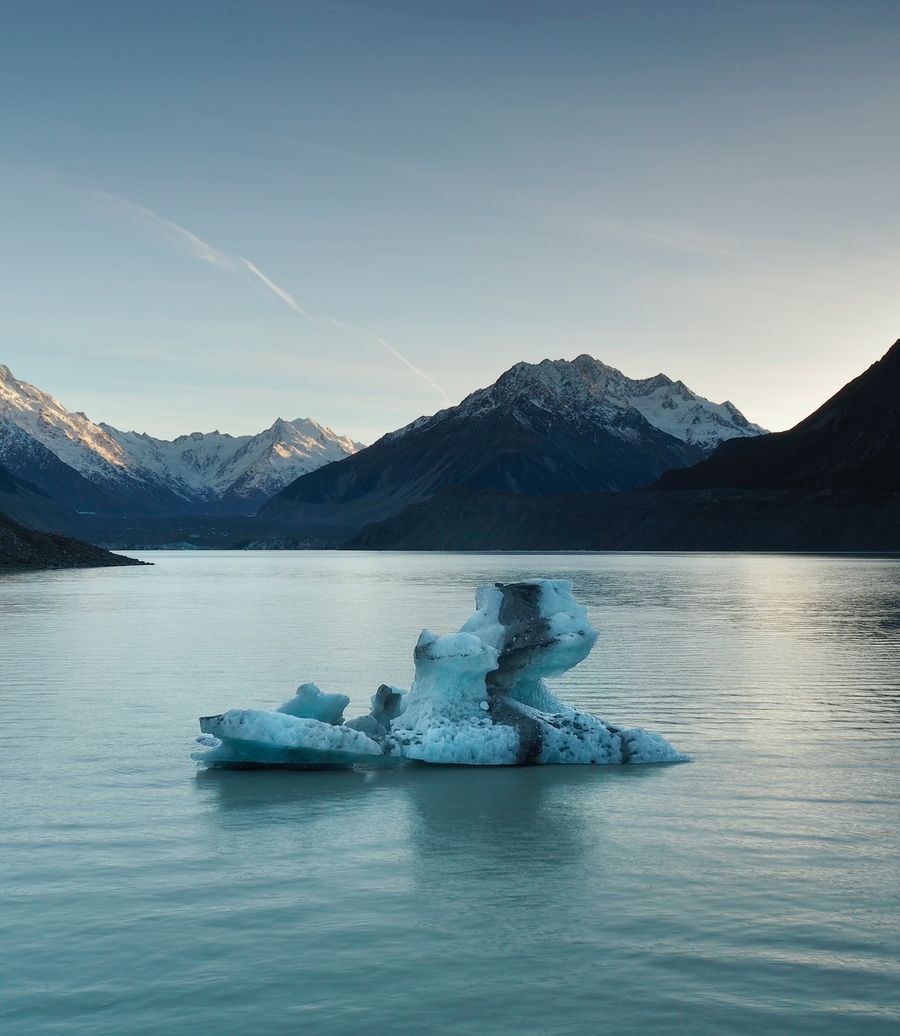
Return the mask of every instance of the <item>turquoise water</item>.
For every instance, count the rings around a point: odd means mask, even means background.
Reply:
[[[3,876],[0,888],[0,1030],[12,1033],[525,1033],[896,1033],[900,1027],[900,560],[801,556],[576,555],[461,555],[187,552],[146,555],[156,567],[0,576],[0,665]],[[569,577],[602,635],[595,653],[556,688],[569,701],[615,722],[656,727],[695,760],[684,766],[476,770],[422,767],[366,773],[197,773],[189,759],[197,716],[233,706],[278,705],[304,679],[350,695],[359,712],[380,681],[409,686],[412,647],[421,627],[452,631],[469,615],[476,583],[533,576]]]

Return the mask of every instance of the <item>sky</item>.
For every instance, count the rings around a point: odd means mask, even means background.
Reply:
[[[900,6],[892,0],[579,2],[342,2],[48,2],[5,0],[0,11],[0,363],[98,421],[167,437],[195,430],[256,432],[280,418],[310,417],[366,442],[490,383],[513,363],[590,354],[636,378],[664,372],[717,402],[730,398],[749,418],[775,431],[793,425],[881,355],[900,334]]]

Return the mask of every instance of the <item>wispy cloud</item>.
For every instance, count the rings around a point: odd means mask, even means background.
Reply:
[[[219,268],[232,271],[236,270],[235,257],[230,256],[204,241],[192,232],[130,200],[101,191],[91,190],[91,195],[108,215],[121,216],[147,227],[159,237],[195,258]]]
[[[361,340],[375,342],[403,364],[418,377],[436,390],[448,405],[452,405],[452,401],[442,387],[426,372],[416,366],[381,336],[369,329],[356,326],[323,314],[321,319],[336,328],[349,332]]]
[[[228,253],[218,249],[189,230],[128,199],[101,191],[94,190],[89,192],[108,215],[125,218],[150,229],[154,234],[193,258],[230,273],[240,275],[248,273],[258,280],[276,297],[298,315],[320,328],[326,324],[352,333],[362,341],[379,346],[404,365],[421,380],[432,388],[450,405],[450,400],[443,388],[428,374],[414,364],[376,333],[358,328],[323,314],[315,314],[302,305],[291,293],[269,277],[252,261],[240,255]]]
[[[287,291],[274,282],[267,276],[251,261],[243,257],[238,257],[241,263],[274,294],[297,313],[320,327],[320,321],[310,313]]]
[[[416,366],[381,337],[376,336],[378,342],[390,353],[406,366],[421,379],[433,387],[444,399],[447,404],[451,406],[451,400],[441,386],[427,373]]]

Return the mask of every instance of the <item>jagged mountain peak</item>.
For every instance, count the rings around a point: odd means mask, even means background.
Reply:
[[[273,518],[347,529],[390,516],[405,507],[454,486],[507,491],[529,496],[627,489],[651,483],[662,471],[694,463],[725,438],[758,434],[763,431],[723,405],[711,403],[663,375],[638,381],[585,353],[574,360],[547,359],[537,363],[517,362],[491,385],[471,393],[459,405],[419,419],[381,439],[359,455],[296,480],[267,504],[261,513]]]
[[[545,359],[537,363],[519,362],[503,373],[495,383],[468,395],[458,407],[439,412],[432,418],[421,418],[400,432],[415,431],[431,421],[464,419],[498,407],[512,409],[524,421],[530,409],[542,412],[573,411],[583,419],[618,427],[639,425],[642,419],[658,429],[688,444],[710,450],[728,438],[761,435],[765,429],[748,421],[732,403],[714,403],[691,390],[685,383],[661,373],[645,379],[632,379],[616,368],[587,354],[581,354],[573,360]]]
[[[122,431],[107,423],[95,424],[82,412],[69,412],[56,398],[28,383],[15,378],[8,366],[0,364],[0,463],[5,461],[15,473],[34,480],[49,491],[65,482],[70,494],[72,473],[87,480],[87,486],[78,486],[89,506],[90,483],[102,488],[100,508],[110,505],[109,489],[115,490],[115,499],[127,507],[132,500],[137,512],[177,513],[181,510],[214,505],[251,513],[261,502],[298,476],[356,452],[362,446],[307,418],[288,421],[278,418],[271,427],[256,435],[234,436],[223,431],[191,432],[167,441],[139,431]]]
[[[300,417],[290,420],[279,417],[269,428],[260,433],[274,440],[281,439],[287,442],[308,444],[311,448],[318,449],[320,444],[336,443],[349,454],[364,448],[364,444],[338,434],[328,427],[309,417]]]
[[[0,421],[14,426],[48,448],[62,461],[86,477],[115,477],[117,471],[128,465],[120,447],[103,427],[94,423],[82,412],[70,412],[54,397],[33,385],[15,377],[8,366],[0,364]]]

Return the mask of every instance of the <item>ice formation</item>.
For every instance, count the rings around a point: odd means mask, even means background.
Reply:
[[[394,764],[413,760],[436,764],[503,765],[678,762],[687,759],[659,734],[638,728],[624,729],[574,709],[554,697],[545,681],[569,670],[587,656],[598,639],[585,610],[572,596],[570,583],[559,579],[485,585],[476,592],[476,611],[458,633],[442,636],[423,630],[414,650],[415,678],[409,692],[384,684],[374,693],[370,713],[345,721],[342,716],[350,698],[322,692],[313,682],[300,685],[294,698],[273,711],[238,709],[200,719],[202,751],[193,756],[204,767],[290,766],[300,768]]]

